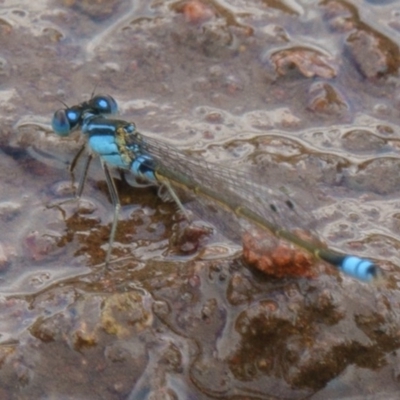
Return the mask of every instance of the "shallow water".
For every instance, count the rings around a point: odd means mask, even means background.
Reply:
[[[395,399],[400,388],[398,367],[400,280],[399,122],[400,118],[399,75],[400,1],[208,1],[5,1],[0,2],[0,184],[0,399],[8,399],[378,399]],[[79,133],[65,140],[53,135],[49,122],[56,109],[88,99],[93,92],[110,94],[117,99],[123,119],[134,121],[141,132],[167,141],[192,156],[246,171],[275,188],[283,187],[310,215],[310,224],[330,247],[375,260],[385,272],[386,280],[381,286],[361,284],[317,263],[318,277],[274,279],[244,265],[237,248],[223,236],[224,220],[213,224],[222,231],[193,242],[181,242],[180,231],[183,224],[175,206],[158,198],[153,188],[137,189],[117,181],[123,207],[113,256],[118,260],[106,271],[103,264],[113,212],[99,164],[92,166],[82,200],[65,202],[74,196],[68,166],[82,142]]]

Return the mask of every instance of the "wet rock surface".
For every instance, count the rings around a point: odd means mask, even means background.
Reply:
[[[221,2],[213,0],[164,1],[37,1],[23,7],[17,1],[5,0],[0,4],[0,155],[0,399],[9,399],[307,399],[395,399],[399,390],[399,225],[399,55],[400,9],[396,2],[326,0],[307,2]],[[354,280],[282,241],[253,234],[241,237],[235,216],[190,203],[193,199],[181,199],[193,213],[194,224],[188,225],[174,204],[162,200],[154,187],[132,188],[116,174],[122,207],[112,262],[106,269],[104,262],[113,211],[99,163],[92,164],[81,200],[73,200],[82,169],[79,161],[71,176],[67,168],[84,141],[79,132],[71,138],[56,137],[49,126],[53,111],[88,99],[94,93],[107,93],[117,98],[122,119],[133,121],[143,134],[166,141],[188,156],[235,168],[257,184],[288,194],[297,208],[277,221],[290,229],[299,228],[334,249],[372,259],[384,270],[384,279],[370,286]],[[266,217],[275,215],[266,207]],[[240,236],[239,246],[231,241]]]

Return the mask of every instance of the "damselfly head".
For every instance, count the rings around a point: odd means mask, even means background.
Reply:
[[[81,125],[83,117],[88,114],[99,115],[105,114],[106,115],[114,115],[118,113],[118,106],[114,98],[108,95],[96,95],[89,100],[71,107],[65,106],[66,107],[55,112],[52,121],[52,127],[55,133],[61,136],[68,136],[73,131]]]

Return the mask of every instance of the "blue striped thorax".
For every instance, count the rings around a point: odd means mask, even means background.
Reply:
[[[109,119],[105,117],[87,113],[83,119],[81,128],[82,132],[88,136],[88,142],[91,150],[102,158],[107,163],[114,166],[130,170],[136,177],[153,182],[157,181],[154,173],[155,163],[153,158],[145,152],[142,146],[142,136],[137,132],[134,124],[126,121]]]

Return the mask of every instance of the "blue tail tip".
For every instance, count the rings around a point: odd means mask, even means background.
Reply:
[[[348,256],[344,258],[344,259],[341,265],[341,270],[347,274],[359,279],[363,281],[370,282],[378,276],[379,270],[376,264],[369,260],[360,258],[355,256]]]

